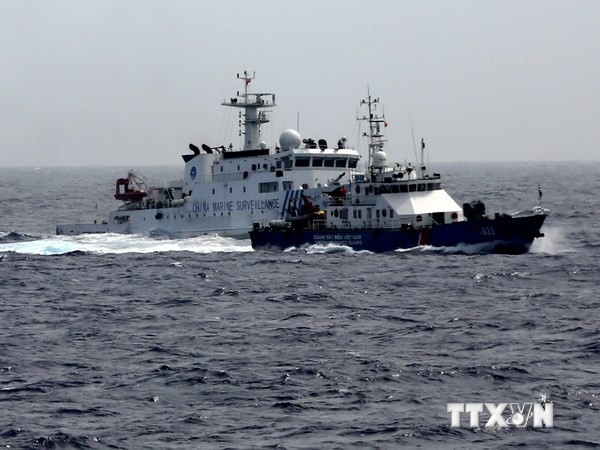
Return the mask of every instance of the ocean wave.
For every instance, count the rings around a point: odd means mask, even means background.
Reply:
[[[28,235],[30,234],[15,232],[17,231],[12,231],[5,233],[0,233],[0,243],[4,243],[28,241],[39,239],[41,238],[40,236]]]
[[[330,243],[324,245],[322,244],[315,244],[311,245],[306,248],[306,252],[310,254],[335,254],[342,253],[355,254],[365,253],[370,254],[371,252],[364,250],[357,251],[348,246]]]
[[[455,246],[441,247],[426,245],[418,246],[406,249],[399,249],[395,252],[402,253],[425,252],[447,254],[462,254],[469,255],[493,253],[496,242],[485,242],[487,243],[471,244],[459,244]]]
[[[0,252],[12,252],[33,255],[60,255],[80,252],[98,254],[151,253],[181,251],[187,251],[195,253],[242,252],[249,252],[253,251],[249,240],[242,240],[214,235],[209,235],[185,239],[167,239],[163,237],[157,239],[147,235],[95,234],[75,236],[50,236],[37,239],[6,243],[0,243]]]
[[[541,229],[545,237],[535,239],[530,249],[530,253],[538,253],[542,254],[555,255],[573,252],[574,250],[569,243],[565,230],[559,227],[549,226],[545,226]]]

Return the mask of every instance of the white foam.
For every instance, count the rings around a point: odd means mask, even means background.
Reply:
[[[530,253],[540,253],[544,254],[555,255],[574,251],[574,249],[569,246],[565,231],[561,228],[549,226],[544,226],[541,231],[544,233],[544,237],[538,238],[535,239],[530,249]]]
[[[101,254],[146,253],[178,251],[188,251],[196,253],[235,252],[246,252],[253,251],[249,239],[241,240],[213,235],[209,235],[186,239],[157,239],[141,235],[101,234],[76,236],[51,236],[36,240],[12,243],[0,244],[0,252],[14,252],[23,254],[42,255],[58,255],[78,251]]]
[[[459,244],[455,246],[443,247],[437,247],[429,245],[425,245],[404,249],[397,249],[396,252],[413,252],[418,251],[425,252],[449,254],[464,254],[471,255],[491,252],[494,246],[494,243],[484,242],[485,243],[471,244]]]
[[[326,244],[315,244],[311,245],[306,249],[307,253],[312,254],[325,254],[348,253],[370,253],[369,251],[365,250],[356,251],[348,246],[331,243]]]

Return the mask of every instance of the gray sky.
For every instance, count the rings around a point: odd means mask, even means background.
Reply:
[[[398,1],[300,1],[184,1],[48,1],[0,0],[0,166],[181,164],[189,142],[239,145],[235,113],[219,104],[243,86],[234,76],[245,69],[256,72],[254,90],[277,93],[277,106],[262,136],[271,146],[284,128],[295,128],[298,114],[303,137],[326,138],[331,144],[344,134],[353,146],[358,146],[357,106],[368,88],[381,99],[387,119],[388,157],[392,160],[414,159],[411,122],[418,142],[424,136],[431,161],[504,160],[599,160],[600,131],[600,1]]]

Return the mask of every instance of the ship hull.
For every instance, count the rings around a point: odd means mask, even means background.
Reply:
[[[250,231],[250,235],[253,248],[264,250],[282,250],[292,247],[297,248],[317,244],[332,244],[348,246],[357,251],[364,250],[375,252],[388,252],[400,249],[407,249],[425,245],[436,247],[454,247],[462,245],[475,245],[482,244],[479,252],[519,254],[528,252],[534,238],[543,236],[540,231],[546,216],[541,214],[514,218],[509,216],[487,219],[457,222],[418,229],[407,228],[403,229],[328,229],[318,230],[296,229],[263,229]]]

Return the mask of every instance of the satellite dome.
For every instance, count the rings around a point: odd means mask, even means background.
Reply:
[[[375,152],[373,156],[373,167],[376,168],[382,169],[386,167],[387,167],[387,156],[385,152],[380,150],[380,151]]]
[[[288,150],[294,148],[299,148],[302,142],[302,139],[299,133],[295,130],[291,129],[286,129],[280,136],[279,140],[282,150]]]

